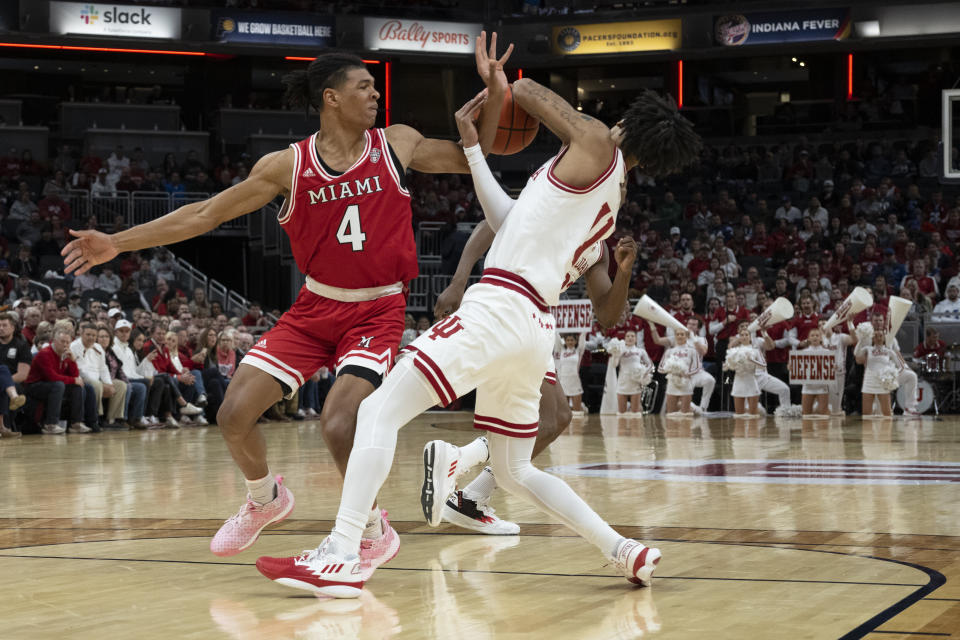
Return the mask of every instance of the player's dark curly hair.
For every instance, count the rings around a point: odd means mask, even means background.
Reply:
[[[664,176],[676,173],[698,160],[702,144],[699,135],[695,133],[692,123],[679,113],[671,96],[662,97],[650,90],[646,90],[631,103],[621,120],[621,125],[624,130],[624,137],[620,146],[624,154],[636,158],[642,171],[651,176]]]
[[[283,76],[282,81],[286,88],[284,99],[289,106],[308,110],[311,106],[320,111],[323,104],[323,91],[328,88],[336,88],[341,85],[349,71],[355,68],[367,68],[363,60],[352,54],[335,52],[320,55],[310,63],[306,70],[295,71]]]

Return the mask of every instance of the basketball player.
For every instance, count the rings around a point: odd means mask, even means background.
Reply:
[[[686,317],[685,324],[689,333],[688,341],[692,344],[696,352],[697,361],[696,366],[697,371],[692,377],[693,388],[702,388],[700,404],[690,403],[690,407],[694,414],[699,415],[709,414],[709,405],[717,382],[714,376],[702,368],[702,359],[707,352],[708,346],[701,321],[701,317],[697,314],[693,313],[683,314],[674,314],[676,318]],[[668,329],[668,336],[658,336],[656,324],[648,321],[652,337],[655,343],[666,348],[676,347],[676,341],[672,332]],[[683,298],[690,295],[685,293],[681,298],[681,305],[683,305]]]
[[[361,404],[356,435],[345,478],[342,499],[333,533],[316,549],[294,558],[260,558],[256,564],[262,574],[285,585],[337,597],[357,597],[368,575],[359,553],[368,508],[389,473],[400,427],[437,402],[447,404],[474,387],[478,389],[475,426],[488,431],[489,458],[498,483],[510,492],[523,497],[591,541],[632,582],[648,586],[661,552],[620,536],[560,479],[535,468],[530,461],[536,434],[540,383],[551,366],[555,323],[548,306],[557,304],[565,278],[588,250],[613,232],[616,214],[624,197],[626,171],[639,163],[646,174],[659,175],[680,169],[698,156],[699,142],[689,122],[680,116],[673,105],[649,91],[636,100],[621,121],[611,128],[576,110],[551,91],[527,78],[513,83],[513,96],[519,106],[542,122],[565,143],[561,151],[534,172],[516,203],[497,185],[479,149],[472,114],[480,108],[480,95],[457,112],[457,122],[487,222],[498,232],[489,253],[483,278],[466,292],[461,308],[409,345],[413,356],[401,359],[380,388]],[[442,517],[441,501],[456,484],[456,469],[481,462],[487,456],[448,445],[435,448],[425,460],[428,469],[422,503],[429,524],[437,525]]]
[[[565,281],[566,288],[578,280],[582,270],[588,296],[591,300],[598,323],[604,329],[616,325],[627,302],[633,267],[637,253],[637,244],[631,236],[625,236],[619,240],[614,252],[617,271],[613,281],[609,277],[609,251],[601,239],[586,253],[583,262],[571,268]],[[497,486],[493,470],[487,465],[471,482],[448,497],[443,507],[442,520],[458,526],[487,534],[508,535],[519,533],[520,527],[515,523],[500,519],[489,504],[491,497]],[[485,221],[481,221],[474,230],[463,251],[456,272],[447,288],[439,295],[434,310],[434,315],[439,321],[459,309],[472,268],[493,243],[495,233]],[[537,435],[530,457],[535,458],[557,438],[571,422],[572,414],[565,395],[556,378],[548,373],[541,385]],[[426,446],[443,446],[434,441]]]
[[[258,416],[283,397],[289,397],[322,365],[337,370],[320,418],[323,437],[341,473],[346,471],[360,403],[377,388],[393,360],[404,328],[405,299],[403,284],[417,276],[417,255],[412,231],[410,197],[403,177],[407,168],[428,172],[469,172],[469,167],[458,143],[428,139],[404,124],[374,130],[380,94],[362,60],[346,53],[320,54],[305,70],[286,75],[287,99],[293,106],[314,107],[320,114],[319,132],[285,150],[268,154],[258,161],[247,179],[207,200],[184,206],[161,218],[112,235],[91,231],[72,232],[77,237],[64,248],[66,271],[81,274],[123,252],[179,242],[205,233],[227,221],[263,207],[281,193],[285,199],[277,219],[288,235],[299,268],[308,278],[295,303],[242,359],[216,418],[231,454],[247,480],[248,498],[237,514],[225,522],[210,544],[212,553],[229,557],[253,545],[263,527],[286,518],[294,507],[294,496],[268,468],[264,435],[257,424]],[[396,555],[400,541],[383,514],[376,507],[366,512],[362,553],[365,561],[376,567]],[[497,128],[499,110],[491,109],[481,117],[482,149],[490,148]],[[477,39],[476,56],[481,78],[491,82],[484,32]],[[491,100],[502,100],[505,90],[498,85],[499,95],[490,94]],[[512,44],[498,63],[503,64],[512,50]],[[493,33],[490,51],[495,51],[497,35]]]

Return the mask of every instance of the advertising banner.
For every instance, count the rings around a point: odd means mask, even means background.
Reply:
[[[590,299],[584,300],[561,300],[558,306],[550,308],[555,318],[557,331],[561,333],[587,333],[591,330],[593,322],[593,307]]]
[[[661,20],[559,26],[553,28],[552,35],[553,53],[569,55],[638,52],[644,51],[671,50],[681,47],[681,19]]]
[[[724,46],[732,46],[826,40],[844,40],[850,35],[850,8],[813,9],[775,11],[717,16],[714,22],[714,30],[717,43]]]
[[[456,23],[394,18],[364,18],[364,39],[366,48],[372,50],[384,49],[459,54],[473,54],[475,49],[475,41],[483,26],[479,23]]]
[[[823,348],[816,348],[799,351],[790,351],[789,356],[789,362],[788,366],[790,379],[790,384],[798,385],[802,384],[831,382],[836,379],[836,355],[834,350]]]
[[[257,43],[280,45],[292,45],[321,48],[334,46],[334,16],[306,13],[264,12],[249,12],[215,9],[211,11],[212,37],[215,41],[224,42]]]
[[[51,1],[49,5],[50,32],[57,34],[73,34],[146,38],[179,39],[181,35],[181,10],[177,8],[98,3],[83,3]]]

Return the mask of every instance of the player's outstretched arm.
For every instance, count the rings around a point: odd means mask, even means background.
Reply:
[[[492,244],[495,234],[485,221],[481,221],[474,229],[463,250],[456,271],[449,284],[438,296],[434,309],[434,320],[442,319],[459,308],[472,270],[476,263]]]
[[[470,170],[462,151],[468,144],[464,140],[461,144],[446,140],[426,138],[414,129],[405,125],[395,125],[386,129],[388,140],[397,153],[404,167],[427,173],[468,173]],[[502,105],[508,84],[503,68],[513,50],[512,43],[500,58],[496,57],[497,35],[493,32],[488,52],[486,45],[486,32],[482,31],[477,39],[475,51],[478,71],[486,86],[483,95],[491,106],[481,114],[479,144],[484,156],[489,152],[495,139]]]
[[[599,324],[604,328],[612,327],[617,323],[627,300],[633,267],[637,254],[637,245],[632,237],[627,236],[620,239],[614,251],[614,256],[618,269],[613,281],[610,280],[608,273],[608,255],[605,250],[602,258],[587,271],[586,276],[587,293],[592,302]]]
[[[175,243],[204,234],[225,222],[259,209],[289,188],[289,179],[292,169],[293,153],[289,149],[265,155],[256,163],[247,179],[205,201],[187,204],[160,218],[115,234],[105,234],[95,230],[69,231],[76,238],[65,246],[61,253],[64,257],[66,273],[84,274],[94,266],[111,260],[119,253]]]

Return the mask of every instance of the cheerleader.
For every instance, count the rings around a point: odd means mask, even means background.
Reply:
[[[700,387],[702,391],[700,404],[692,403],[691,408],[696,415],[706,415],[714,390],[716,381],[713,375],[702,368],[702,359],[708,351],[707,339],[703,335],[700,319],[695,316],[690,316],[686,321],[686,326],[689,334],[688,343],[695,348],[698,358],[697,366],[698,372],[691,377],[694,389]],[[675,341],[672,336],[673,330],[668,328],[666,336],[660,337],[653,322],[649,321],[651,339],[658,345],[668,348],[675,345]]]
[[[659,371],[667,376],[668,383],[666,391],[666,410],[667,414],[679,412],[686,414],[691,412],[690,405],[693,389],[693,382],[692,378],[699,370],[699,358],[697,352],[692,344],[688,342],[689,336],[688,330],[676,330],[674,337],[676,345],[667,349],[664,353],[659,366]]]
[[[644,379],[648,383],[654,367],[653,363],[644,349],[638,345],[637,333],[633,331],[627,331],[624,336],[625,347],[619,358],[619,369],[617,388],[618,413],[622,414],[627,412],[627,406],[629,401],[630,410],[635,413],[642,413],[642,394],[645,386]]]
[[[564,336],[564,346],[559,351],[556,363],[558,381],[572,408],[574,415],[582,416],[584,413],[581,400],[583,391],[579,373],[580,364],[586,344],[586,335],[582,332],[578,338],[571,334]]]
[[[857,340],[853,323],[851,318],[847,323],[849,333],[841,333],[841,323],[835,324],[829,337],[829,344],[836,352],[836,380],[830,385],[829,399],[830,413],[834,416],[845,416],[842,406],[842,401],[845,385],[846,363],[847,349],[851,346],[856,346]]]
[[[831,386],[831,382],[818,382],[816,383],[806,383],[802,385],[802,415],[806,417],[817,415],[829,415],[828,398]],[[810,349],[825,348],[823,337],[820,327],[810,329],[806,340],[801,341],[798,346],[800,351]]]
[[[897,353],[893,348],[886,346],[886,332],[874,329],[872,337],[869,341],[863,336],[855,351],[856,361],[865,366],[862,387],[862,414],[865,418],[873,414],[874,399],[879,400],[883,417],[890,417],[892,413],[890,392],[896,389],[899,372]]]
[[[740,322],[737,336],[731,339],[723,367],[725,369],[733,369],[735,373],[731,394],[734,400],[735,415],[760,415],[759,408],[759,400],[760,390],[756,375],[757,367],[765,366],[765,361],[760,351],[754,346],[747,322]]]

